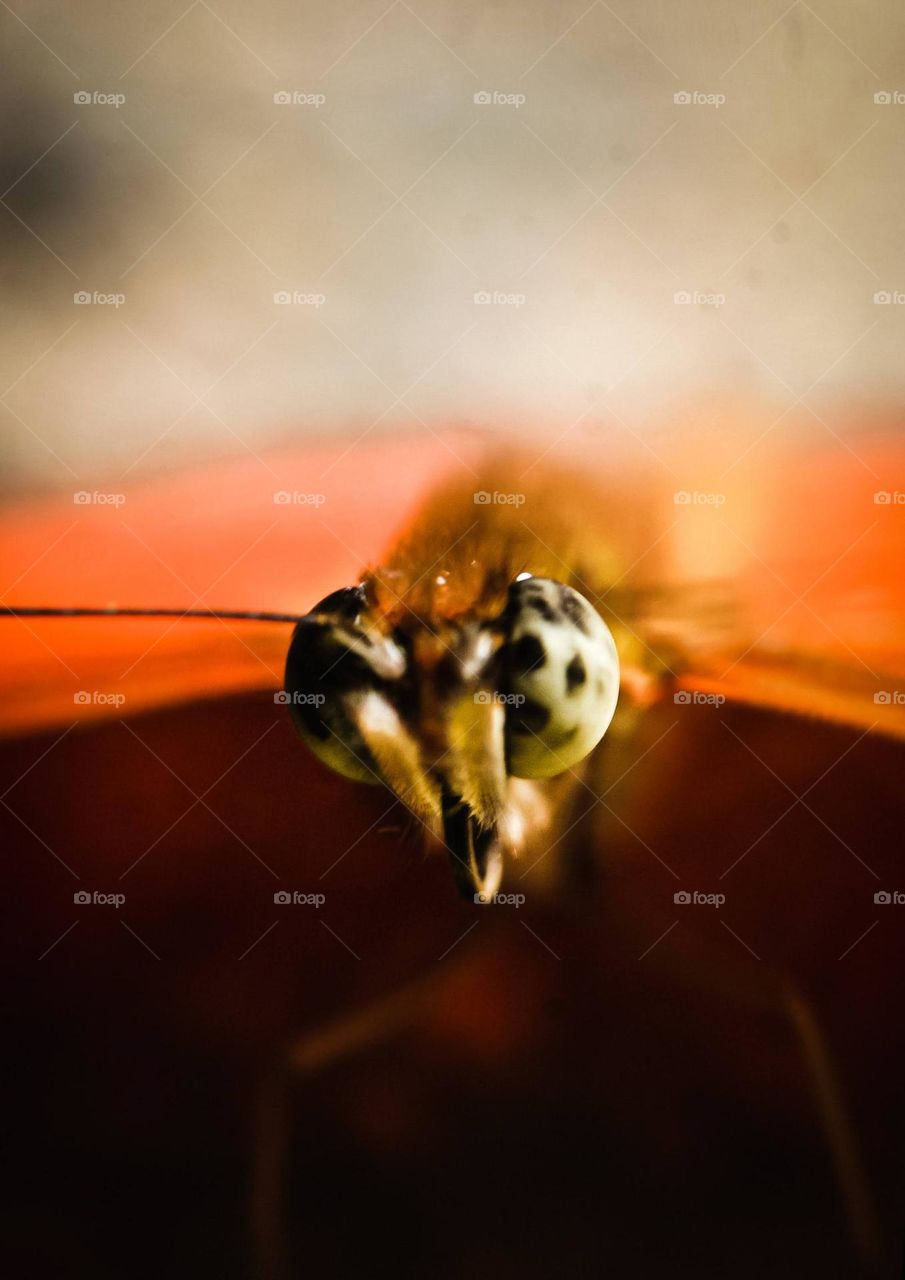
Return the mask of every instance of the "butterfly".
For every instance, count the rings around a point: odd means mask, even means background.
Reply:
[[[416,1027],[442,1063],[502,1113],[528,1062],[545,1088],[573,1090],[576,1063],[587,1063],[580,1124],[607,1100],[607,1141],[625,1118],[614,1181],[633,1158],[663,1182],[663,1120],[684,1124],[691,1201],[699,1187],[700,1094],[714,1095],[714,1133],[735,1121],[745,1176],[753,1137],[766,1127],[784,1168],[800,1145],[812,1170],[815,1117],[828,1144],[863,1274],[882,1235],[833,1065],[861,1102],[875,1099],[884,1144],[897,1092],[877,1065],[896,1060],[883,976],[899,971],[894,917],[871,924],[870,897],[894,885],[898,741],[903,737],[902,524],[894,495],[901,454],[887,439],[860,451],[864,469],[841,448],[755,449],[742,467],[740,441],[620,451],[615,440],[486,442],[466,433],[295,449],[268,463],[228,464],[135,487],[121,505],[45,500],[0,515],[5,617],[0,617],[0,729],[45,737],[9,746],[10,829],[21,841],[20,884],[34,880],[43,943],[63,966],[71,921],[44,887],[43,863],[24,856],[36,839],[108,890],[139,866],[148,872],[120,929],[136,964],[156,963],[127,927],[166,957],[196,947],[199,896],[209,894],[217,841],[257,834],[246,883],[224,857],[213,883],[228,911],[219,966],[202,945],[203,980],[163,987],[168,1009],[183,988],[204,992],[193,1007],[205,1045],[226,1009],[242,1048],[259,1041],[277,990],[288,1026],[304,1018],[289,1064],[306,1080],[348,1056],[371,1080],[369,1046]],[[608,634],[618,657],[619,693],[605,732],[581,759],[568,755],[569,670],[582,642],[583,687],[614,672]],[[296,723],[302,742],[276,731],[221,792],[209,826],[181,824],[185,783],[204,801],[208,783],[274,719]],[[286,1156],[261,1139],[262,1257],[283,1246]],[[442,883],[442,857],[468,900],[528,889],[527,911],[494,910],[466,924],[453,897],[426,912],[424,885]],[[309,889],[329,887],[327,918],[280,918],[268,876],[254,852]],[[377,780],[409,806],[404,830],[380,841]],[[407,1050],[386,1058],[394,1092],[401,1069],[432,1077]],[[122,716],[139,731],[75,732],[55,748],[74,721],[88,729]],[[727,909],[685,906],[691,890],[725,892]],[[838,1009],[855,1021],[847,1057],[839,1050]],[[436,871],[409,855],[413,837],[438,855]],[[518,1124],[542,1091],[530,1083],[517,1108]],[[100,950],[97,964],[115,988],[120,969]],[[193,770],[212,732],[228,738]],[[236,982],[247,954],[261,980]],[[321,1029],[312,1023],[332,1006],[347,1011]],[[318,933],[328,959],[310,963]],[[610,709],[591,707],[595,734]],[[275,1130],[290,1128],[277,1106]]]
[[[900,584],[891,568],[903,547],[899,524],[847,465],[823,451],[820,504],[806,505],[815,461],[772,455],[754,484],[699,457],[645,467],[635,452],[575,455],[565,448],[493,447],[449,432],[445,437],[295,454],[279,469],[281,491],[241,467],[227,468],[215,487],[192,494],[192,477],[154,487],[116,513],[83,502],[77,535],[67,528],[50,540],[60,515],[21,518],[6,541],[26,564],[15,594],[29,590],[31,602],[2,604],[18,646],[5,645],[2,715],[6,730],[60,721],[73,705],[89,716],[110,714],[127,699],[130,710],[236,688],[271,685],[309,751],[350,783],[386,786],[406,807],[430,849],[445,850],[459,891],[481,903],[499,894],[508,867],[558,863],[557,850],[574,824],[575,796],[606,768],[622,768],[640,715],[654,702],[720,706],[728,698],[903,736]],[[225,562],[215,589],[237,591],[229,606],[154,607],[145,593],[175,584],[184,599],[199,565]],[[141,553],[159,562],[139,604],[128,583]],[[75,691],[67,708],[64,672],[97,689]],[[248,535],[264,513],[276,517],[256,540]],[[694,488],[676,487],[683,466],[696,480]],[[205,532],[204,504],[218,536]]]

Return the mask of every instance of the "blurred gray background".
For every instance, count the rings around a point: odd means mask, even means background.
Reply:
[[[902,241],[905,9],[900,3],[664,0],[468,3],[428,0],[298,4],[287,0],[161,0],[128,6],[105,0],[11,0],[1,5],[0,172],[3,295],[0,394],[6,493],[145,474],[210,458],[257,452],[319,434],[426,430],[447,423],[561,433],[607,424],[655,439],[697,416],[753,412],[765,428],[785,414],[804,431],[848,433],[877,413],[900,417],[905,326],[905,248]]]

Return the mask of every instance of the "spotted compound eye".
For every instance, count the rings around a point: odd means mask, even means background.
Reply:
[[[575,590],[550,579],[532,578],[516,581],[510,589],[508,606],[509,632],[504,651],[504,685],[507,696],[507,765],[510,775],[538,780],[562,773],[583,759],[599,742],[612,720],[619,692],[619,660],[613,637],[605,622],[587,600]]]
[[[386,694],[406,671],[406,658],[402,649],[389,637],[367,632],[358,622],[365,603],[362,588],[347,588],[330,594],[296,625],[288,653],[284,680],[285,698],[297,730],[309,749],[329,768],[355,781],[377,784],[381,782],[378,767],[349,714],[350,700],[372,692]]]

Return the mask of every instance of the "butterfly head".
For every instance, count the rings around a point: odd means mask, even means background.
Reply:
[[[549,579],[522,575],[501,595],[499,608],[461,611],[449,616],[426,616],[380,608],[373,583],[332,592],[297,624],[287,658],[285,687],[292,717],[303,740],[324,764],[354,781],[386,784],[446,847],[457,884],[467,896],[493,896],[500,884],[505,854],[519,854],[532,822],[543,809],[544,781],[569,772],[593,750],[611,722],[619,692],[619,660],[611,632],[594,607],[574,589]]]

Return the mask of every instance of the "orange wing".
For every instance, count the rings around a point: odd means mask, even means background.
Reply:
[[[548,473],[554,458],[599,481],[600,509],[594,513],[626,570],[604,601],[625,619],[638,639],[638,655],[664,654],[681,690],[721,696],[905,736],[905,507],[895,502],[896,480],[905,470],[905,451],[886,436],[859,444],[857,460],[838,443],[794,450],[758,445],[739,466],[740,438],[695,445],[687,439],[657,459],[596,447],[593,452],[519,442],[511,488],[529,464],[533,480]],[[482,443],[475,435],[451,434],[311,447],[257,460],[219,465],[130,489],[122,506],[73,504],[69,496],[11,509],[0,518],[1,563],[6,605],[192,607],[300,612],[374,561],[434,485],[466,470],[479,488]],[[258,622],[9,619],[0,622],[0,729],[17,731],[251,688],[278,688],[290,627]]]
[[[121,505],[74,502],[71,494],[7,509],[0,518],[0,581],[8,584],[1,601],[7,606],[208,608],[302,613],[331,590],[355,581],[362,566],[377,555],[398,521],[440,474],[475,450],[466,439],[449,445],[429,436],[414,441],[396,436],[392,441],[316,446],[254,460],[222,464],[129,488]],[[0,620],[0,731],[17,732],[253,688],[279,688],[291,626],[248,621],[8,618]]]
[[[682,688],[905,737],[905,508],[895,502],[895,479],[905,473],[905,450],[886,443],[859,447],[857,460],[831,440],[819,450],[772,452],[745,488],[723,483],[725,503],[717,508],[683,506],[676,532],[676,565],[671,581],[682,583],[696,558],[716,569],[699,600],[730,602],[729,614],[714,624],[699,615],[693,587],[685,604],[674,593],[673,616],[681,619],[682,640],[690,657],[690,673],[679,678]]]

